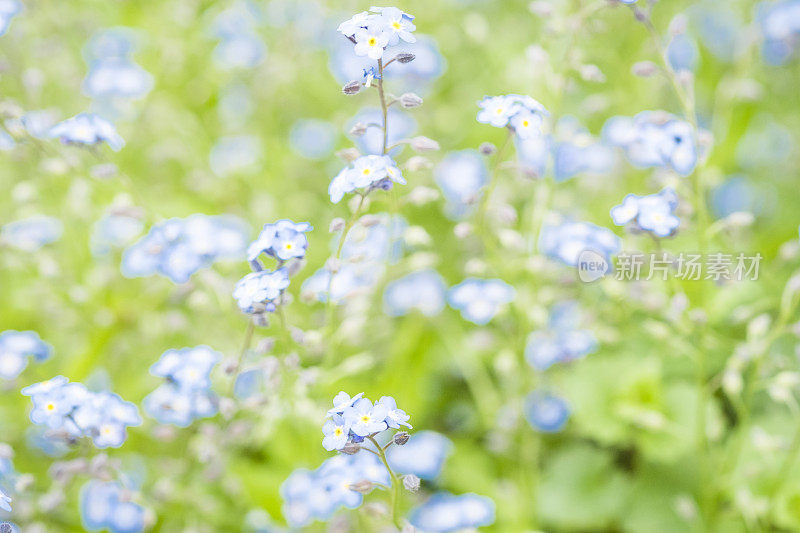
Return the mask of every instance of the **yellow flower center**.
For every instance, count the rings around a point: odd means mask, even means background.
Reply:
[[[372,37],[368,40],[369,47],[370,46],[375,46],[377,41],[376,38]]]
[[[371,419],[372,418],[368,415],[362,415],[360,418],[361,422],[364,423],[369,423]]]
[[[365,168],[362,172],[365,176],[370,174],[371,172],[372,171],[368,168]]]
[[[396,30],[397,30],[401,29],[401,25],[398,21],[394,21],[392,24],[392,27]]]
[[[337,436],[337,437],[342,435],[343,433],[343,431],[341,427],[337,427],[334,431],[334,435]]]
[[[48,411],[52,411],[55,409],[55,405],[52,403],[48,403],[46,406],[46,410]]]

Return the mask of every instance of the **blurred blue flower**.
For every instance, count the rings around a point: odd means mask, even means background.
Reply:
[[[390,146],[410,136],[416,129],[416,121],[407,114],[392,107],[388,110],[387,121],[388,134],[387,139],[387,146]],[[383,133],[380,127],[369,127],[364,135],[353,139],[357,146],[364,154],[382,154]],[[364,108],[358,112],[349,124],[348,129],[357,123],[382,125],[382,114],[380,109],[370,108]],[[402,147],[399,147],[389,151],[390,156],[399,153]]]
[[[362,505],[363,495],[349,488],[352,484],[365,480],[389,486],[391,480],[386,469],[375,455],[363,451],[354,455],[337,455],[326,460],[320,467],[313,471],[300,469],[293,472],[280,487],[280,493],[284,501],[282,512],[291,527],[300,528],[307,526],[316,520],[327,521],[341,507],[352,509]]]
[[[419,310],[422,314],[429,317],[439,314],[445,306],[445,283],[441,276],[433,270],[424,270],[414,272],[390,283],[385,288],[383,297],[384,305],[384,311],[391,316],[400,316],[405,315],[415,309]]]
[[[611,144],[622,148],[633,165],[644,168],[653,167],[668,167],[685,177],[693,172],[698,160],[697,135],[692,125],[667,113],[658,111],[644,111],[633,117],[613,117],[606,122],[603,129],[603,138]]]
[[[582,357],[596,350],[596,340],[592,332],[578,327],[582,315],[575,302],[561,302],[552,308],[550,314],[550,320],[547,328],[533,332],[528,336],[525,349],[525,356],[528,363],[536,369],[542,371],[557,363],[566,363]]]
[[[22,9],[22,3],[17,0],[0,0],[0,36],[4,35],[8,29],[12,20]]]
[[[535,391],[526,396],[524,408],[525,417],[532,427],[540,431],[548,433],[552,433],[560,431],[564,426],[569,418],[570,412],[568,405],[563,399],[548,392],[540,391]]]
[[[390,446],[387,451],[387,458],[392,469],[395,473],[412,474],[422,479],[429,480],[435,480],[440,474],[447,456],[451,453],[453,446],[452,442],[442,434],[431,431],[422,431],[413,434],[407,443],[401,446]]]
[[[759,26],[763,38],[762,55],[767,63],[773,65],[781,65],[788,61],[794,53],[800,32],[800,0],[782,0],[773,2],[760,2],[756,8],[756,21]]]
[[[248,231],[245,223],[236,217],[223,215],[213,216],[196,214],[183,219],[176,218],[170,219],[153,226],[147,234],[125,250],[122,259],[122,274],[127,277],[141,277],[158,273],[166,276],[176,283],[185,283],[198,269],[206,267],[219,260],[244,256],[248,237]]]
[[[238,173],[253,171],[259,167],[262,157],[261,141],[256,136],[230,136],[220,138],[209,153],[209,166],[214,174],[222,178]]]
[[[150,373],[155,376],[163,377],[167,380],[144,399],[143,405],[146,413],[163,424],[172,424],[182,427],[187,427],[196,419],[212,416],[217,412],[217,398],[211,390],[210,372],[222,358],[221,354],[203,345],[191,348],[175,349],[165,351],[158,361],[150,367]]]
[[[514,299],[515,289],[500,279],[485,279],[469,278],[448,290],[448,303],[455,309],[460,311],[463,318],[479,325],[485,325],[498,313],[503,305],[509,303]]]
[[[423,531],[433,533],[443,533],[476,528],[493,524],[495,520],[495,503],[489,498],[473,494],[454,495],[444,492],[439,492],[430,497],[425,503],[411,510],[408,520],[416,528]]]
[[[279,302],[280,296],[290,283],[287,268],[280,268],[274,271],[265,271],[251,272],[238,281],[233,292],[233,296],[237,301],[238,306],[243,313],[252,314],[267,312],[274,312]]]
[[[64,144],[92,146],[105,142],[115,151],[121,149],[126,142],[117,134],[116,130],[112,124],[99,116],[91,113],[82,113],[57,124],[50,129],[49,136],[53,138],[58,138]]]
[[[63,228],[61,221],[53,217],[41,216],[35,216],[28,218],[16,221],[3,225],[0,231],[0,236],[4,242],[14,247],[24,251],[31,252],[35,251],[47,244],[57,241],[62,236]]]
[[[610,262],[611,256],[619,251],[621,247],[621,240],[610,230],[585,222],[566,220],[558,224],[546,224],[542,229],[539,240],[540,251],[547,256],[560,261],[569,266],[577,266],[578,259],[581,253],[587,250],[596,252]]]
[[[489,175],[485,159],[472,149],[448,153],[434,170],[434,179],[443,192],[446,202],[446,213],[453,218],[460,218],[465,216],[473,210],[477,204],[484,186],[488,185]]]
[[[672,69],[677,72],[684,71],[696,71],[700,58],[699,51],[697,45],[693,39],[685,33],[681,33],[672,37],[667,47],[667,59]]]
[[[764,190],[756,186],[754,182],[746,176],[737,174],[728,177],[712,190],[710,200],[711,206],[714,213],[719,219],[737,212],[746,212],[758,215],[763,214],[770,199]]]
[[[92,64],[82,86],[84,93],[93,98],[107,98],[112,97],[136,99],[142,98],[149,93],[153,85],[153,77],[141,67],[133,62],[126,59],[105,59]]]
[[[336,138],[336,129],[328,122],[320,120],[308,119],[299,119],[293,124],[289,135],[289,140],[291,148],[300,155],[308,159],[317,160],[322,159],[329,155],[334,149]]]
[[[108,530],[112,533],[137,533],[144,530],[144,509],[139,505],[131,501],[125,489],[117,482],[104,482],[96,480],[91,480],[82,487],[80,498],[80,509],[84,528],[90,531]]]
[[[137,217],[121,213],[109,213],[104,215],[94,224],[90,238],[90,248],[94,255],[102,255],[108,253],[114,248],[122,247],[131,243],[141,232],[143,228],[143,222]]]
[[[674,234],[680,224],[680,220],[674,213],[678,203],[677,195],[672,188],[666,188],[656,194],[641,196],[630,194],[625,197],[622,204],[611,209],[611,216],[615,224],[619,226],[630,224],[639,231],[649,232],[658,237],[668,237]]]
[[[13,379],[19,376],[27,366],[30,357],[34,358],[37,362],[41,362],[49,358],[52,354],[52,346],[42,340],[35,331],[22,331],[8,330],[0,333],[0,379]]]

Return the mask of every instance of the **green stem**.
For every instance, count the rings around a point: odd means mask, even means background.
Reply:
[[[252,318],[248,317],[248,325],[242,347],[239,353],[234,373],[231,380],[230,391],[230,395],[233,396],[237,378],[241,371],[242,364],[244,360],[245,356],[251,345],[255,329],[255,324]]]
[[[371,441],[376,448],[379,457],[390,475],[391,481],[391,518],[393,523],[398,530],[402,529],[402,525],[400,522],[399,507],[401,484],[399,477],[395,474],[389,465],[384,448],[375,440],[374,436],[367,436],[367,439]]]

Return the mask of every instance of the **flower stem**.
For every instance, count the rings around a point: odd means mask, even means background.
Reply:
[[[387,154],[388,138],[388,107],[386,101],[383,84],[383,76],[384,68],[382,59],[378,59],[379,77],[380,75],[377,86],[381,104],[383,124],[383,134],[382,155]]]
[[[381,447],[377,440],[372,436],[366,436],[374,445],[382,462],[390,475],[392,488],[391,495],[391,516],[393,524],[399,529],[402,529],[399,516],[400,484],[400,479],[392,470],[388,462],[385,451],[386,448]]]
[[[255,329],[255,324],[252,318],[248,317],[248,326],[245,335],[243,344],[237,359],[235,370],[231,380],[230,391],[230,395],[233,396],[235,388],[236,381],[241,371],[242,364],[244,360],[245,356],[251,345]]]

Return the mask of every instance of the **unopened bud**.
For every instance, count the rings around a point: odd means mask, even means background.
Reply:
[[[364,135],[368,129],[367,125],[361,122],[357,122],[349,131],[349,135],[356,137],[360,137]]]
[[[358,149],[354,148],[348,148],[346,149],[340,150],[336,152],[336,156],[345,161],[350,162],[355,160],[359,158],[361,154]]]
[[[637,21],[642,22],[646,22],[649,18],[648,14],[644,11],[638,8],[634,8],[634,15]]]
[[[421,156],[413,156],[407,160],[405,164],[405,168],[413,172],[431,168],[433,165],[430,160],[425,157]]]
[[[423,103],[423,99],[415,93],[405,93],[400,96],[398,100],[403,108],[415,108],[421,106]]]
[[[354,491],[363,494],[368,494],[373,490],[374,486],[373,482],[366,479],[350,484],[349,488]]]
[[[408,441],[411,435],[407,432],[403,431],[395,434],[393,438],[393,442],[397,445],[405,445]]]
[[[340,217],[337,217],[332,220],[329,226],[329,232],[334,233],[340,231],[344,228],[346,223],[344,219]]]
[[[418,492],[420,487],[420,478],[412,474],[408,474],[403,477],[403,484],[406,489],[407,490],[414,493]]]
[[[344,94],[351,95],[357,94],[361,90],[362,86],[361,82],[357,81],[351,81],[342,87],[342,91]]]
[[[411,148],[417,152],[436,151],[440,149],[439,143],[434,140],[424,136],[419,136],[411,139],[410,144]]]
[[[579,66],[579,71],[580,75],[583,80],[593,82],[602,83],[606,81],[606,77],[597,65],[591,64],[587,64]]]
[[[632,73],[637,76],[645,78],[650,77],[654,75],[658,72],[659,68],[654,62],[650,61],[641,61],[634,64],[631,69]]]
[[[368,227],[375,226],[381,222],[381,217],[376,215],[368,214],[363,216],[359,219],[359,223],[361,226]]]
[[[326,269],[330,272],[335,274],[340,270],[341,266],[341,261],[334,257],[332,257],[327,260],[326,265]]]
[[[415,58],[415,55],[411,53],[401,53],[394,57],[399,63],[403,63],[403,64],[412,62]]]
[[[479,150],[480,153],[485,156],[489,156],[495,153],[498,150],[494,144],[487,142],[485,142],[480,145]]]
[[[343,448],[339,450],[340,452],[349,455],[353,455],[360,451],[360,447],[358,444],[351,442],[347,442]]]

